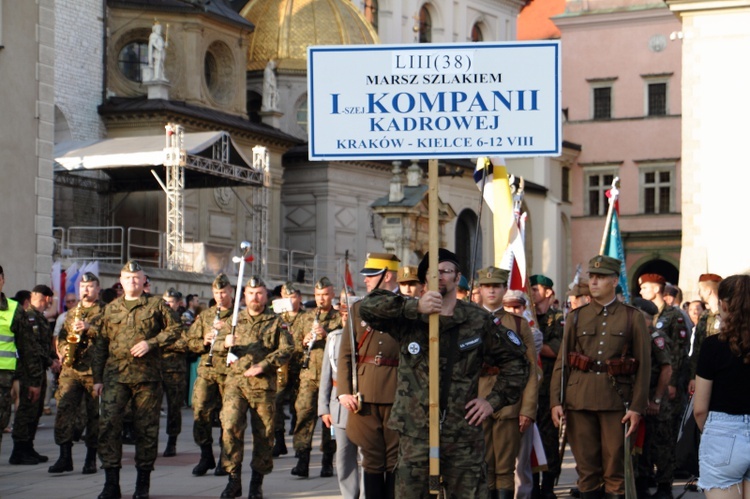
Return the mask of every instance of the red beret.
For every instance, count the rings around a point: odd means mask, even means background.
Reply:
[[[638,281],[639,285],[646,283],[654,283],[664,285],[666,284],[666,280],[663,276],[656,274],[644,274],[640,276]]]
[[[722,281],[722,277],[716,274],[707,273],[705,274],[701,274],[699,277],[699,282],[720,282]]]

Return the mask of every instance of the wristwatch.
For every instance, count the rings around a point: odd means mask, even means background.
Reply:
[[[654,402],[656,405],[660,405],[661,402],[661,398],[656,398],[655,397]]]

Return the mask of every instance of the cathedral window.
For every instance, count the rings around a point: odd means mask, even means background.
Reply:
[[[481,26],[479,23],[475,23],[472,27],[471,34],[471,41],[474,42],[480,42],[484,41],[484,37],[482,31]]]
[[[128,79],[135,82],[142,82],[143,68],[148,67],[148,43],[145,41],[134,41],[124,46],[119,55],[118,60],[118,66],[123,75]]]
[[[419,12],[419,23],[418,27],[419,39],[419,43],[432,43],[432,20],[431,15],[426,5],[422,5]]]
[[[298,126],[307,133],[308,127],[308,108],[307,95],[303,95],[298,102],[296,114],[296,121]]]

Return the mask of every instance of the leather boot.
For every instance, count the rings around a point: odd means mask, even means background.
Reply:
[[[262,487],[264,475],[254,470],[253,469],[252,475],[248,497],[248,499],[263,499]]]
[[[15,465],[35,465],[39,463],[39,461],[34,455],[29,452],[30,446],[29,442],[19,441],[13,441],[13,449],[9,459],[9,463]]]
[[[195,476],[201,476],[205,475],[208,470],[216,468],[216,463],[212,451],[212,447],[209,443],[201,446],[201,457],[198,464],[193,468],[192,473]]]
[[[169,436],[167,445],[163,453],[163,457],[172,457],[176,455],[176,444],[177,436]]]
[[[497,497],[499,499],[514,499],[514,496],[515,490],[511,489],[498,489],[497,491],[496,489]]]
[[[620,494],[606,493],[605,491],[604,495],[604,499],[625,499],[625,494]]]
[[[299,458],[296,466],[291,470],[291,474],[297,476],[305,478],[309,476],[309,471],[310,450],[304,451],[299,451]],[[374,497],[380,497],[378,496],[371,496]]]
[[[97,456],[97,448],[93,447],[87,447],[87,451],[84,464],[82,471],[82,474],[95,474],[97,471],[97,464],[96,460]]]
[[[655,499],[673,499],[672,488],[671,484],[667,483],[658,483],[657,490],[654,495],[649,496]]]
[[[48,470],[49,473],[59,473],[73,471],[72,450],[72,443],[67,443],[60,445],[60,454],[59,458],[56,463],[49,467]]]
[[[149,499],[150,479],[151,470],[137,469],[137,477],[135,491],[132,499]]]
[[[229,476],[229,480],[227,485],[220,497],[223,499],[226,498],[235,498],[241,496],[242,485],[241,482],[241,473],[230,473]]]
[[[531,499],[540,499],[541,495],[541,491],[539,483],[540,481],[540,473],[532,473],[532,484]]]
[[[33,445],[33,441],[29,442],[28,443],[28,449],[29,453],[35,457],[38,461],[39,463],[43,463],[48,462],[49,458],[47,457],[49,456],[41,455],[34,449]]]
[[[553,473],[546,472],[542,472],[541,491],[541,499],[556,499],[557,497],[554,492],[555,481],[556,477]]]
[[[285,434],[284,430],[276,430],[275,433],[275,442],[272,453],[273,457],[277,457],[281,455],[285,455],[289,453],[288,452],[285,442]]]
[[[499,494],[498,490],[494,489],[490,490],[489,491],[489,499],[499,499]]]
[[[334,475],[333,466],[333,453],[324,453],[322,459],[320,477],[331,477]]]
[[[395,499],[395,474],[392,472],[386,472],[385,477],[385,495],[386,499]]]
[[[385,497],[384,489],[385,487],[384,475],[380,473],[368,473],[364,472],[364,483],[365,497],[369,498],[371,497],[378,498]]]
[[[635,485],[636,489],[637,499],[647,499],[652,497],[649,491],[648,483],[648,479],[644,477],[640,477],[635,479]]]
[[[121,499],[121,494],[119,480],[120,468],[105,468],[105,484],[102,492],[98,497],[98,499]]]
[[[603,495],[601,489],[597,489],[597,490],[589,492],[580,492],[581,499],[602,499]]]

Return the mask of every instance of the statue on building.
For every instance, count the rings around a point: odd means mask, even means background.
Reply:
[[[144,78],[144,81],[167,81],[164,72],[164,66],[166,49],[168,46],[168,39],[162,36],[162,25],[157,21],[152,28],[152,32],[149,37],[148,50],[148,66],[150,70],[150,78]]]
[[[277,86],[275,71],[276,63],[271,59],[267,64],[264,70],[262,102],[262,111],[278,111],[279,94]]]

